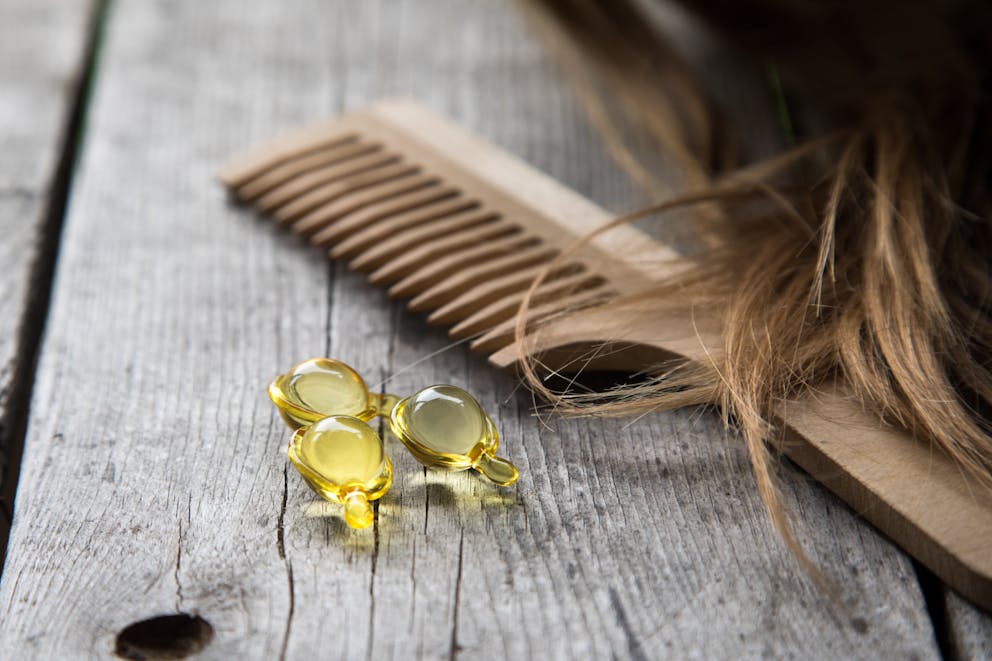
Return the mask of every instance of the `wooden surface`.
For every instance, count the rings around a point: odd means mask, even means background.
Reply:
[[[945,603],[947,622],[947,640],[950,647],[950,657],[966,659],[992,659],[992,617],[980,611],[953,592],[946,592]]]
[[[787,497],[801,517],[801,537],[843,592],[840,608],[807,584],[763,515],[740,444],[709,413],[691,410],[613,422],[536,417],[514,382],[459,345],[405,369],[446,346],[445,338],[356,277],[228,202],[212,175],[231,154],[282,129],[392,95],[409,93],[614,211],[626,209],[633,195],[509,6],[493,1],[215,3],[118,0],[110,6],[79,167],[75,171],[42,355],[38,368],[9,552],[0,583],[0,646],[10,658],[108,658],[118,632],[136,620],[181,611],[202,616],[215,631],[201,658],[384,658],[758,656],[842,657],[988,655],[989,619],[952,595],[936,599],[947,617],[931,620],[913,563],[841,503],[792,467],[782,467]],[[519,485],[502,492],[464,474],[428,474],[393,443],[396,480],[372,530],[354,534],[318,504],[278,451],[287,433],[263,393],[267,379],[299,359],[324,353],[341,358],[395,392],[447,381],[476,393],[502,430],[506,455],[523,470]],[[4,273],[4,284],[28,297],[33,292]]]
[[[0,475],[0,533],[6,538],[27,401],[30,391],[38,335],[44,320],[52,248],[61,212],[62,164],[68,149],[66,134],[84,59],[93,6],[89,0],[43,0],[28,3],[0,2],[0,153],[0,268]]]

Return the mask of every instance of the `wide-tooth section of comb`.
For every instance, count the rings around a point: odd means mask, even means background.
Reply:
[[[460,270],[482,262],[514,254],[521,250],[542,246],[539,238],[520,233],[483,243],[430,261],[418,268],[389,288],[389,295],[395,297],[404,297],[416,295]]]
[[[298,130],[293,135],[275,139],[251,152],[243,155],[225,167],[218,175],[221,182],[231,189],[235,190],[262,175],[295,160],[302,159],[320,152],[336,149],[358,141],[356,132],[345,130],[341,131],[329,130],[322,128]]]
[[[345,176],[340,179],[319,186],[272,211],[272,215],[279,223],[288,223],[296,221],[324,205],[331,204],[347,195],[359,192],[371,187],[383,185],[400,178],[416,174],[419,170],[415,165],[401,161],[388,164],[369,170]]]
[[[456,296],[438,307],[427,316],[428,323],[436,325],[449,325],[462,320],[479,310],[494,302],[502,300],[511,295],[525,292],[534,280],[548,266],[542,265],[512,271],[504,275],[487,279],[459,291]],[[557,266],[548,275],[549,282],[565,275],[577,273],[582,270],[581,265],[572,263]],[[421,295],[421,297],[427,296],[431,289]]]
[[[376,230],[387,231],[390,220],[412,213],[418,213],[424,208],[436,203],[457,200],[459,193],[456,189],[433,185],[371,205],[339,220],[321,232],[321,238],[326,242],[337,243],[331,251],[332,258],[351,257],[376,239]]]
[[[293,177],[273,187],[255,201],[256,208],[263,213],[271,213],[280,207],[321,186],[331,184],[348,177],[376,171],[386,166],[398,163],[400,159],[397,155],[377,150],[351,158],[344,159]]]
[[[477,203],[467,202],[460,197],[410,214],[410,221],[405,223],[400,218],[389,221],[393,229],[388,235],[380,236],[349,264],[351,269],[364,271],[372,270],[428,242],[441,240],[457,232],[496,220],[499,215],[480,208]],[[397,229],[402,225],[406,225],[406,229]]]
[[[485,221],[444,235],[440,234],[433,235],[421,244],[401,253],[394,255],[389,261],[373,271],[369,277],[370,283],[378,285],[386,285],[401,281],[426,265],[488,242],[507,238],[511,235],[521,235],[520,228],[488,213],[483,216]]]
[[[244,201],[252,201],[269,192],[273,189],[297,177],[303,176],[313,171],[371,154],[382,149],[380,144],[356,141],[348,141],[289,161],[274,167],[249,181],[235,190],[238,197]]]
[[[301,235],[310,236],[319,232],[332,223],[353,212],[378,202],[438,184],[437,178],[421,173],[417,169],[412,169],[402,175],[339,196],[333,201],[316,208],[293,224],[292,231]],[[323,245],[322,242],[313,242],[317,245]]]
[[[501,297],[479,309],[455,324],[449,331],[449,336],[459,339],[482,333],[513,317],[517,312],[526,294],[526,290]],[[535,307],[554,299],[559,299],[586,290],[601,286],[606,282],[602,277],[584,270],[577,273],[542,282],[531,297],[531,306]],[[455,305],[457,300],[448,305]],[[439,308],[438,313],[444,308]]]
[[[506,330],[535,276],[580,238],[609,220],[609,215],[544,176],[407,102],[386,102],[366,111],[299,130],[233,162],[220,177],[238,196],[336,258],[349,258],[349,268],[369,272],[369,282],[389,287],[390,296],[408,298],[411,310],[428,312],[428,323],[450,325],[453,337],[483,336],[486,346],[506,339]],[[650,257],[668,254],[639,231],[622,226],[577,247],[546,277],[530,301],[535,316],[550,314],[564,304],[580,303],[647,283],[654,273]]]
[[[543,322],[564,312],[576,310],[601,303],[615,296],[616,292],[607,286],[603,286],[551,301],[542,305],[536,306],[529,310],[527,323],[525,327],[527,333],[531,332]],[[513,343],[516,327],[516,320],[515,316],[500,323],[482,334],[469,344],[472,349],[489,353],[495,352]]]
[[[416,311],[425,311],[449,302],[466,289],[487,281],[491,281],[533,266],[550,262],[558,253],[558,249],[538,244],[533,247],[520,250],[500,258],[492,259],[461,268],[458,272],[452,274],[420,293],[407,304],[410,309]]]
[[[403,213],[390,215],[352,233],[337,246],[340,255],[361,255],[351,262],[351,269],[365,270],[382,262],[389,256],[422,243],[415,238],[418,232],[438,232],[437,227],[459,228],[479,223],[482,217],[477,204],[458,193],[408,210]]]

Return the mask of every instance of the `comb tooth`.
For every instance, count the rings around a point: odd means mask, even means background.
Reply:
[[[373,186],[418,172],[418,167],[411,164],[400,162],[352,175],[338,181],[319,186],[273,211],[271,215],[280,223],[288,223],[299,219],[322,205],[331,203],[345,195]]]
[[[323,129],[316,138],[311,134],[295,136],[274,150],[270,143],[252,153],[242,155],[222,170],[218,176],[221,182],[231,189],[240,187],[269,170],[299,158],[305,157],[320,151],[334,148],[358,141],[358,136],[352,133],[329,132]]]
[[[550,261],[559,251],[555,248],[542,244],[501,257],[465,267],[447,277],[419,294],[409,302],[408,307],[417,312],[437,307],[452,300],[467,288],[472,287],[486,280],[500,277],[506,274]]]
[[[454,298],[432,312],[427,318],[428,324],[449,325],[465,318],[480,309],[494,302],[516,293],[523,293],[543,269],[544,265],[525,269],[482,281],[457,294]],[[559,266],[548,275],[549,280],[570,270],[574,270],[575,265]]]
[[[382,237],[348,264],[353,270],[370,270],[378,267],[404,252],[408,252],[433,238],[448,237],[454,232],[497,219],[494,213],[479,209],[479,204],[460,198],[445,201],[424,210],[415,221],[416,212],[411,212],[410,222],[405,229],[396,229],[387,236]]]
[[[512,317],[518,310],[530,284],[523,289],[501,297],[481,307],[454,325],[449,331],[449,336],[459,339],[481,333]],[[531,299],[531,306],[535,307],[547,302],[553,298],[560,298],[604,284],[602,276],[591,274],[583,269],[571,275],[565,275],[543,282],[535,291]],[[435,314],[439,313],[445,308],[440,308]],[[455,305],[454,301],[447,305]]]
[[[437,202],[449,201],[458,197],[458,190],[435,185],[422,189],[373,205],[342,218],[320,232],[323,245],[340,242],[330,252],[332,258],[351,257],[374,240],[381,225],[388,225],[388,219],[422,211],[424,207]]]
[[[535,325],[558,313],[568,310],[572,310],[600,303],[616,295],[616,292],[607,287],[602,286],[567,297],[558,299],[540,306],[530,309],[528,317],[527,330],[532,330]],[[470,347],[474,350],[489,353],[495,352],[513,343],[516,326],[515,316],[502,322],[471,342]]]
[[[296,234],[309,237],[312,244],[323,247],[330,245],[341,234],[336,228],[337,224],[350,215],[368,208],[379,209],[412,195],[427,195],[436,194],[438,187],[437,177],[415,173],[405,177],[388,181],[381,184],[338,199],[334,202],[316,209],[293,225],[292,230]]]
[[[375,202],[406,192],[422,188],[436,183],[436,179],[412,170],[401,177],[395,177],[356,189],[337,196],[331,201],[316,208],[292,223],[291,230],[297,235],[310,237],[326,226],[347,214]]]
[[[380,150],[381,146],[376,143],[355,142],[343,143],[331,148],[309,154],[274,167],[262,173],[235,191],[241,200],[250,201],[265,194],[274,188],[294,178],[316,169],[353,159]]]
[[[428,237],[424,237],[420,245],[400,250],[395,250],[393,255],[369,275],[369,282],[375,285],[387,285],[403,279],[429,262],[460,252],[485,241],[489,241],[511,234],[520,234],[520,228],[502,221],[498,215],[486,213],[478,217],[470,216],[465,220],[472,221],[468,227],[445,234],[434,232]]]
[[[466,250],[457,251],[428,262],[389,288],[389,296],[414,296],[436,284],[459,270],[478,263],[500,258],[538,245],[542,242],[537,237],[524,234],[512,234],[506,238],[483,242]]]
[[[516,226],[500,221],[495,221],[450,235],[437,241],[432,241],[403,254],[391,262],[373,271],[368,280],[375,285],[385,285],[412,277],[420,270],[430,268],[444,274],[473,259],[483,259],[487,256],[486,248],[491,247],[499,251],[505,244],[511,247],[533,243],[536,239],[524,237]],[[397,295],[403,295],[404,287],[397,289]]]
[[[257,209],[264,213],[270,213],[277,208],[322,185],[330,184],[355,175],[378,170],[386,166],[396,163],[400,160],[398,155],[376,151],[355,158],[349,159],[309,171],[277,186],[256,200],[255,204]]]
[[[464,212],[470,211],[479,217],[479,204],[462,196],[457,189],[445,189],[452,192],[437,200],[412,207],[401,212],[379,217],[365,226],[358,229],[336,246],[332,253],[332,257],[345,256],[351,257],[362,253],[367,254],[398,236],[407,235],[407,230],[416,229],[426,224],[428,229],[444,222],[445,218],[453,215],[457,216]],[[356,268],[353,261],[350,268]],[[409,248],[416,244],[406,244]]]

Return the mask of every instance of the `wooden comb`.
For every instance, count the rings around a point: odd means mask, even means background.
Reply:
[[[410,298],[409,308],[428,313],[428,322],[447,325],[453,338],[473,337],[470,347],[487,353],[492,364],[507,368],[517,361],[521,348],[514,344],[513,318],[535,275],[580,238],[613,219],[611,215],[543,174],[409,101],[386,101],[363,111],[291,132],[233,160],[219,176],[233,194],[356,269],[368,272],[371,283],[388,287],[391,295]],[[776,413],[786,432],[785,453],[961,594],[988,610],[992,608],[992,493],[964,477],[962,471],[933,446],[876,420],[835,385],[781,405]],[[624,296],[643,289],[669,270],[676,253],[631,226],[621,226],[601,235],[567,256],[535,293],[533,318],[544,322],[532,327],[522,349],[555,370],[582,367],[636,370],[674,356],[703,361],[720,347],[717,318],[704,312],[647,315],[635,305],[624,308]],[[593,304],[613,299],[609,311]]]

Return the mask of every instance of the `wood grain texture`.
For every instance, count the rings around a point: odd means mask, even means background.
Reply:
[[[202,658],[477,658],[657,658],[663,656],[937,657],[930,623],[910,562],[834,497],[788,466],[782,467],[787,499],[801,516],[800,535],[844,593],[840,609],[807,584],[765,519],[740,443],[704,411],[686,411],[613,422],[536,417],[513,381],[458,345],[406,370],[445,345],[445,338],[363,281],[262,221],[227,204],[213,173],[231,154],[286,127],[397,94],[414,95],[602,204],[620,211],[632,197],[628,182],[613,167],[507,4],[450,0],[268,3],[120,0],[113,4],[79,177],[75,181],[50,322],[39,371],[10,549],[0,588],[0,646],[14,658],[106,658],[118,631],[135,620],[176,611],[199,613],[216,631]],[[290,472],[279,449],[289,435],[263,393],[268,379],[301,358],[335,355],[395,391],[446,381],[475,392],[501,428],[505,454],[523,470],[519,485],[503,492],[465,474],[429,474],[391,442],[396,478],[371,530],[353,533]]]
[[[8,463],[19,459],[19,447],[32,358],[39,324],[47,296],[48,281],[38,281],[54,229],[48,221],[74,97],[83,65],[94,3],[89,0],[41,0],[31,3],[0,1],[0,152],[0,257],[0,491],[3,499],[0,528],[6,533],[13,484],[3,484],[13,478]]]
[[[946,636],[953,658],[965,660],[976,660],[992,658],[992,618],[989,614],[978,609],[957,594],[949,590],[944,594],[946,614]]]

